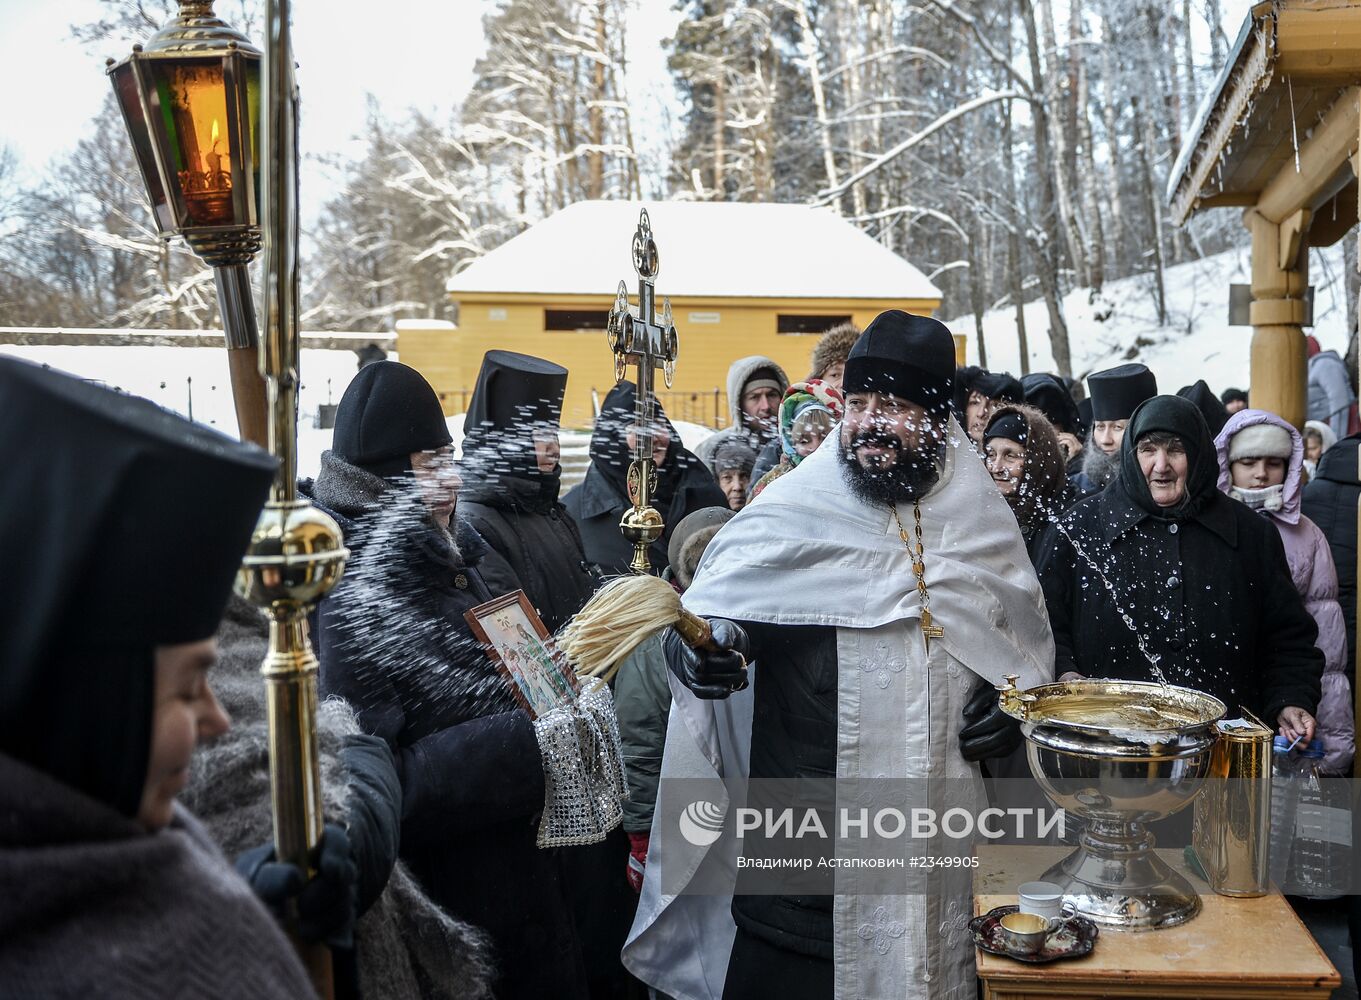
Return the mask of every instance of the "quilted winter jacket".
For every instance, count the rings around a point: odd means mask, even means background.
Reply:
[[[1317,714],[1319,733],[1327,748],[1322,770],[1332,774],[1346,774],[1355,752],[1355,732],[1352,696],[1346,668],[1348,651],[1347,632],[1339,597],[1338,578],[1328,540],[1321,529],[1301,512],[1303,451],[1302,437],[1296,429],[1275,414],[1249,408],[1233,415],[1215,441],[1220,469],[1218,488],[1228,494],[1231,482],[1228,458],[1230,439],[1246,427],[1267,423],[1286,429],[1292,438],[1292,451],[1286,472],[1282,509],[1265,513],[1280,532],[1293,583],[1318,627],[1317,645],[1325,657],[1321,696]]]

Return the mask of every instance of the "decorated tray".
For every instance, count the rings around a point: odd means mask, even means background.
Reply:
[[[986,952],[1024,962],[1038,964],[1085,956],[1093,950],[1099,930],[1093,921],[1081,916],[1068,916],[1062,925],[1050,934],[1041,950],[1032,954],[1014,952],[1005,945],[999,920],[1007,914],[1017,912],[1019,907],[1015,904],[1000,906],[971,920],[969,927],[976,945]]]

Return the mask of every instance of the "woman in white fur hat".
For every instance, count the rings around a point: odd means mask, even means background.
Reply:
[[[1219,486],[1222,491],[1271,519],[1280,533],[1294,584],[1318,627],[1317,645],[1326,657],[1318,711],[1318,736],[1325,744],[1324,772],[1345,775],[1354,754],[1355,736],[1351,693],[1345,668],[1347,647],[1344,620],[1338,597],[1337,576],[1329,544],[1321,529],[1301,513],[1302,470],[1304,465],[1304,442],[1299,432],[1280,417],[1262,410],[1246,409],[1233,414],[1215,441],[1220,467]]]

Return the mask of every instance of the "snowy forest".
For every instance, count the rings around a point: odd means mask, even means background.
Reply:
[[[394,118],[371,104],[362,127],[366,155],[338,166],[343,180],[308,226],[304,325],[311,330],[380,330],[405,317],[455,318],[443,287],[451,274],[541,218],[580,199],[649,198],[799,202],[830,207],[927,272],[946,295],[942,315],[973,314],[1043,298],[1047,328],[1026,330],[1018,307],[1018,337],[1049,338],[1055,364],[1065,375],[1072,368],[1062,300],[1075,287],[1099,295],[1103,282],[1143,273],[1160,301],[1163,269],[1246,242],[1237,211],[1206,212],[1182,230],[1165,220],[1166,176],[1231,44],[1220,0],[686,0],[665,54],[681,118],[664,129],[643,117],[627,86],[629,0],[503,0],[484,19],[485,46],[472,87],[447,121],[416,111]],[[157,240],[124,130],[93,127],[64,161],[53,164],[39,187],[18,184],[13,154],[0,150],[0,313],[9,325],[200,328],[217,324],[211,274],[180,245]],[[109,4],[107,19],[72,29],[87,42],[147,36],[173,12],[170,0]],[[220,15],[257,38],[261,3],[224,0]]]

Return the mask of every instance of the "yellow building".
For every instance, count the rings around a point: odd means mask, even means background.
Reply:
[[[726,374],[732,360],[755,353],[772,357],[796,380],[807,376],[811,350],[823,329],[847,320],[862,326],[889,307],[929,315],[940,306],[940,293],[920,270],[829,210],[786,204],[662,202],[646,204],[662,262],[656,282],[658,307],[669,297],[680,343],[675,383],[669,392],[657,378],[662,404],[671,418],[720,426],[727,421]],[[475,262],[450,280],[447,290],[459,306],[459,326],[409,320],[398,325],[397,349],[400,360],[420,370],[440,394],[447,414],[463,412],[486,350],[505,349],[547,358],[570,370],[563,416],[564,427],[589,427],[597,401],[614,385],[612,357],[604,335],[605,320],[622,278],[636,307],[637,282],[629,250],[642,203],[579,202],[540,222]]]

